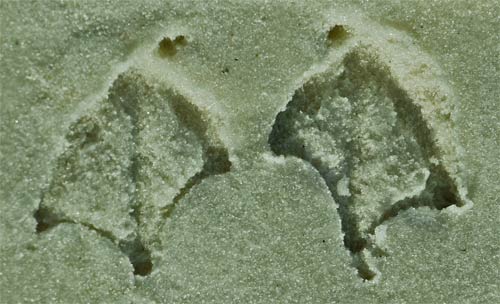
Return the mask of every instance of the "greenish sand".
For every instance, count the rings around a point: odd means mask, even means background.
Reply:
[[[0,303],[500,303],[500,9],[496,1],[197,1],[55,1],[2,0],[0,10]]]

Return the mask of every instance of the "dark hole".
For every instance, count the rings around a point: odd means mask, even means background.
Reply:
[[[132,241],[124,242],[120,243],[120,248],[125,255],[127,255],[134,269],[134,275],[146,276],[151,273],[153,265],[152,263],[150,251],[146,248],[144,246],[139,238],[137,238]]]
[[[368,269],[363,268],[361,269],[357,269],[359,270],[358,273],[361,278],[365,281],[369,281],[373,280],[376,275],[373,271],[371,271]]]
[[[49,212],[49,211],[44,208],[41,207],[35,212],[34,217],[37,222],[36,229],[36,233],[41,233],[46,231],[51,228],[54,224],[55,223],[51,223],[50,218],[52,217]]]
[[[348,36],[348,32],[343,25],[335,25],[328,31],[327,38],[332,43],[341,41],[347,38]]]
[[[168,37],[164,37],[159,43],[158,52],[160,56],[161,57],[165,58],[166,57],[170,57],[174,56],[177,52],[178,51],[177,47],[180,46],[186,46],[187,44],[187,40],[185,36],[181,35],[178,35],[173,41],[172,39]]]
[[[36,231],[37,233],[41,233],[49,229],[50,227],[50,225],[46,223],[42,222],[38,222],[36,227]]]
[[[137,262],[133,264],[134,270],[134,275],[146,276],[150,274],[152,270],[152,265],[153,267],[151,260],[147,260],[143,261]]]
[[[174,43],[175,45],[186,46],[187,44],[187,38],[186,40],[185,36],[181,35],[179,36],[178,36],[174,39]]]
[[[438,201],[436,202],[438,210],[439,209],[443,209],[452,205],[455,205],[460,206],[460,205],[453,190],[448,187],[445,187],[439,190],[442,190],[437,194],[438,198],[437,197]]]
[[[178,52],[174,43],[170,38],[166,37],[160,41],[158,50],[161,57],[169,57],[173,56]]]

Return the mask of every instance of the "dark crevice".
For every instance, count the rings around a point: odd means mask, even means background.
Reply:
[[[150,252],[144,247],[138,238],[136,238],[130,241],[126,240],[117,240],[113,233],[99,228],[92,224],[74,221],[63,217],[56,214],[41,204],[34,214],[34,218],[37,220],[36,231],[37,234],[45,233],[56,227],[57,225],[65,223],[70,224],[81,225],[96,232],[100,236],[109,240],[113,243],[118,243],[119,248],[128,258],[134,269],[134,275],[139,275],[144,276],[149,274],[152,269],[152,265]]]
[[[372,270],[368,264],[361,255],[360,253],[354,253],[353,256],[353,261],[352,266],[357,269],[358,275],[364,281],[369,281],[373,280],[376,276],[376,273]]]
[[[185,36],[181,35],[177,36],[172,40],[170,37],[165,37],[159,42],[158,47],[158,53],[160,57],[164,58],[168,57],[172,57],[177,54],[178,50],[178,47],[183,47],[187,45],[187,40]]]
[[[202,170],[197,173],[190,178],[188,180],[184,186],[180,189],[178,193],[174,198],[172,202],[166,209],[164,213],[164,218],[169,218],[175,209],[177,205],[185,195],[189,193],[192,188],[198,185],[206,178],[213,175],[218,175],[223,174],[229,172],[231,167],[231,163],[229,160],[228,155],[226,150],[219,147],[209,147],[206,152],[206,157]]]
[[[415,196],[404,199],[394,204],[382,213],[381,217],[372,223],[369,232],[373,234],[376,228],[386,221],[395,217],[400,213],[411,208],[428,207],[432,209],[441,210],[453,205],[462,206],[463,204],[458,198],[456,194],[456,185],[449,180],[440,176],[439,172],[445,171],[441,168],[434,166],[431,170],[430,176],[427,180],[425,188],[421,193]]]
[[[286,155],[298,157],[310,163],[324,179],[331,195],[338,205],[338,211],[341,222],[341,228],[344,234],[344,245],[349,251],[353,259],[352,265],[357,269],[360,277],[364,280],[372,280],[376,275],[363,257],[363,252],[367,251],[373,256],[384,256],[386,252],[372,244],[371,236],[375,233],[375,228],[404,210],[414,207],[428,206],[434,209],[440,210],[452,205],[462,206],[463,204],[459,196],[456,184],[448,171],[440,161],[436,164],[430,162],[431,158],[440,159],[441,154],[433,137],[433,133],[423,117],[419,106],[412,101],[403,90],[399,88],[386,67],[374,62],[372,54],[368,54],[368,60],[362,58],[364,50],[359,53],[355,51],[350,53],[344,59],[345,70],[338,78],[326,84],[309,82],[296,92],[284,111],[280,112],[277,116],[268,140],[271,150],[278,155]],[[367,234],[359,229],[359,221],[350,202],[351,197],[342,196],[337,193],[337,183],[341,175],[350,176],[349,172],[356,166],[355,159],[359,158],[361,154],[354,140],[345,142],[346,153],[344,162],[339,172],[334,172],[318,158],[312,158],[306,151],[306,143],[296,137],[293,122],[297,115],[304,115],[313,120],[321,107],[323,101],[317,91],[321,89],[320,85],[330,85],[335,87],[339,95],[352,101],[358,93],[342,86],[343,81],[362,89],[363,83],[356,83],[356,73],[363,73],[380,84],[392,101],[399,123],[415,138],[425,160],[430,173],[424,190],[418,195],[400,201],[394,204],[384,212],[371,225]],[[358,190],[349,183],[349,192],[355,195]],[[342,30],[333,28],[329,36],[336,36],[335,32]],[[320,132],[330,132],[323,130],[318,126]]]
[[[141,203],[138,197],[138,190],[141,168],[141,162],[138,148],[141,143],[140,141],[139,112],[140,110],[139,103],[134,97],[131,101],[124,98],[118,98],[113,104],[118,109],[123,109],[123,111],[130,119],[132,126],[131,135],[132,137],[130,163],[128,169],[128,174],[130,179],[129,198],[130,215],[135,222],[138,228],[141,224]],[[120,240],[119,245],[122,252],[128,256],[130,262],[133,266],[134,270],[134,275],[145,276],[151,273],[153,266],[150,250],[145,247],[142,241],[141,236],[137,230],[133,239],[129,240]]]
[[[170,218],[177,205],[190,191],[194,187],[198,185],[205,179],[211,176],[224,174],[230,171],[232,165],[230,161],[227,149],[220,144],[217,140],[213,140],[210,132],[208,118],[203,114],[199,108],[185,100],[178,98],[174,98],[171,103],[172,108],[180,121],[188,128],[193,131],[202,144],[203,152],[203,159],[204,163],[201,170],[189,178],[183,187],[179,191],[172,201],[164,210],[163,214],[165,218]]]
[[[42,206],[35,212],[34,216],[37,221],[36,231],[38,234],[42,233],[47,232],[56,227],[57,225],[65,223],[68,224],[74,224],[81,225],[89,229],[95,231],[99,235],[104,238],[108,239],[114,243],[117,241],[112,232],[101,229],[89,223],[78,222],[68,219],[56,214],[47,208]]]

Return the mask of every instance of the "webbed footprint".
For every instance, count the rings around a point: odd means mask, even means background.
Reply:
[[[344,58],[339,72],[332,70],[313,78],[297,91],[283,112],[279,113],[269,138],[271,149],[278,155],[293,155],[311,163],[326,181],[334,200],[338,203],[344,237],[344,245],[353,255],[353,263],[363,279],[371,279],[376,275],[364,259],[365,249],[378,254],[384,253],[371,242],[376,227],[402,210],[420,206],[442,209],[451,205],[464,206],[464,199],[459,192],[457,183],[443,159],[447,157],[442,151],[430,125],[421,112],[420,105],[414,101],[392,76],[389,68],[378,57],[375,49],[368,47],[357,47],[350,51]]]
[[[136,274],[147,275],[152,267],[150,250],[158,240],[157,232],[165,220],[165,209],[173,209],[173,205],[179,201],[183,194],[203,178],[211,174],[223,173],[230,168],[227,152],[216,138],[206,115],[183,97],[164,85],[146,77],[137,70],[131,69],[117,77],[109,90],[108,95],[93,112],[84,114],[72,124],[66,136],[67,147],[58,159],[50,186],[44,194],[38,210],[35,215],[38,222],[37,232],[42,232],[62,222],[80,224],[88,227],[117,243],[134,265]]]

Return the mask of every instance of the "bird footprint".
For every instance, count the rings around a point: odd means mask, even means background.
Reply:
[[[344,245],[353,255],[353,263],[362,279],[371,280],[376,276],[376,270],[369,266],[365,259],[366,251],[376,256],[385,254],[383,249],[377,247],[374,242],[375,228],[401,211],[413,207],[426,206],[440,210],[452,205],[464,206],[466,199],[460,192],[458,183],[454,176],[454,169],[445,161],[447,149],[441,147],[429,122],[423,115],[421,106],[411,98],[392,76],[388,66],[381,62],[376,50],[370,47],[359,46],[354,48],[345,55],[339,72],[331,71],[315,76],[298,89],[284,111],[278,114],[269,139],[270,147],[277,155],[292,155],[307,161],[321,174],[338,206],[344,237]],[[444,111],[443,120],[449,120],[449,114]]]
[[[152,264],[149,248],[160,242],[157,232],[183,196],[194,186],[210,175],[226,173],[231,167],[227,151],[217,138],[206,115],[182,96],[146,77],[137,70],[131,69],[118,76],[109,90],[108,95],[99,105],[97,110],[79,117],[71,126],[66,136],[67,147],[58,159],[50,185],[44,193],[35,217],[38,223],[37,231],[41,233],[60,223],[73,223],[85,226],[116,243],[129,258],[137,275],[146,275],[151,272]]]
[[[376,256],[388,254],[376,244],[376,228],[405,209],[425,206],[439,210],[452,206],[462,207],[468,203],[458,176],[456,148],[452,140],[442,140],[451,129],[451,112],[442,105],[446,94],[436,91],[424,93],[424,100],[418,100],[403,87],[373,47],[358,45],[347,51],[338,70],[332,68],[314,76],[298,89],[284,111],[278,114],[269,137],[269,144],[275,154],[299,157],[313,166],[323,178],[337,204],[346,247],[352,255],[353,265],[364,280],[372,280],[378,271],[368,263],[367,255]],[[152,270],[151,249],[163,247],[158,232],[174,211],[177,204],[193,187],[209,176],[229,172],[231,168],[228,152],[219,139],[207,114],[175,91],[139,69],[131,68],[118,76],[96,109],[81,116],[70,127],[66,137],[66,149],[58,158],[50,185],[43,194],[39,207],[35,214],[38,223],[37,231],[41,233],[60,223],[70,223],[82,225],[113,241],[129,257],[136,275],[148,275]],[[161,41],[156,55],[163,60],[168,60],[177,53],[177,47],[186,47],[185,36]],[[334,27],[328,37],[336,45],[348,38],[343,28]]]

